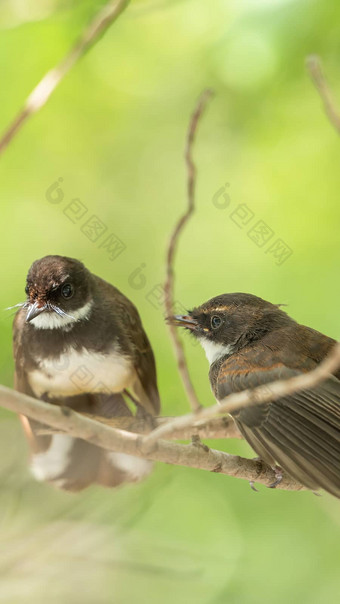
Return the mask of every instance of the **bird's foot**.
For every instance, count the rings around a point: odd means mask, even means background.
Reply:
[[[257,488],[254,486],[255,484],[253,480],[249,481],[250,488],[254,491],[257,492],[259,492]]]
[[[272,468],[275,474],[275,481],[271,484],[268,487],[273,489],[275,488],[279,485],[282,480],[283,476],[282,470],[283,469],[278,466],[275,466]]]

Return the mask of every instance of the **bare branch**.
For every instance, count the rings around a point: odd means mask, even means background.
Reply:
[[[27,396],[4,386],[0,386],[0,403],[3,407],[49,425],[74,437],[83,439],[102,448],[114,451],[121,452],[155,461],[221,473],[254,482],[270,486],[275,482],[276,478],[274,471],[267,465],[259,460],[246,459],[211,449],[199,443],[184,445],[160,440],[151,446],[144,436],[106,426],[102,423],[94,421],[68,408],[50,404]],[[286,474],[276,488],[288,490],[300,490],[304,488]]]
[[[6,131],[0,140],[0,154],[5,150],[14,137],[22,127],[27,120],[31,116],[42,108],[56,88],[75,64],[89,49],[120,15],[128,5],[129,0],[115,0],[105,4],[84,31],[81,37],[72,49],[61,62],[58,66],[47,72],[29,96],[23,108]]]
[[[320,57],[316,55],[307,56],[306,64],[309,74],[322,100],[327,117],[328,116],[329,120],[340,135],[340,114],[335,105],[330,88],[326,80],[322,70],[322,63]]]
[[[195,166],[192,157],[192,150],[198,124],[201,117],[212,94],[211,90],[205,90],[201,95],[190,121],[187,137],[185,154],[188,176],[187,192],[188,194],[188,204],[186,212],[182,215],[176,224],[169,241],[167,254],[166,275],[166,280],[164,285],[165,299],[165,307],[167,316],[174,314],[174,260],[179,237],[184,227],[194,211],[195,205],[195,194],[196,172]],[[183,346],[178,334],[178,330],[169,322],[169,329],[177,361],[178,367],[192,410],[196,412],[202,407],[195,392],[189,373],[185,357]]]
[[[203,439],[229,439],[234,438],[241,439],[243,438],[231,417],[223,416],[222,417],[212,418],[205,421],[196,421],[192,427],[177,430],[168,436],[168,440],[190,440],[196,435]],[[133,416],[108,418],[84,413],[79,414],[111,427],[139,434],[148,434],[151,430],[150,423],[148,420]],[[163,417],[154,418],[157,427],[165,424],[175,418]],[[40,434],[54,434],[60,432],[52,428],[44,428],[39,431]]]
[[[231,394],[218,404],[202,409],[196,414],[192,413],[175,418],[167,423],[157,428],[144,438],[151,444],[156,442],[159,438],[171,438],[171,434],[175,433],[179,430],[193,426],[195,422],[213,417],[221,413],[229,413],[246,406],[268,402],[304,389],[311,388],[315,386],[335,371],[340,366],[340,343],[337,343],[323,362],[310,372],[293,377],[286,380],[279,380],[237,393]]]

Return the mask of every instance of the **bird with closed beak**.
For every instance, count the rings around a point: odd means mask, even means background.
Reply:
[[[34,262],[28,273],[25,291],[28,299],[18,305],[13,327],[13,337],[15,368],[15,388],[21,392],[51,403],[70,407],[74,410],[108,418],[133,415],[126,401],[130,398],[137,407],[137,413],[150,417],[158,414],[160,410],[154,355],[137,310],[133,303],[116,288],[90,272],[81,262],[75,259],[51,254]],[[43,434],[41,424],[21,415],[21,419],[31,450],[31,470],[36,479],[48,482],[59,488],[76,491],[95,483],[110,487],[141,479],[150,472],[152,464],[148,461],[121,453],[110,452],[65,434]]]
[[[220,295],[195,308],[186,315],[177,315],[169,319],[176,325],[186,328],[201,343],[210,364],[209,376],[212,389],[217,401],[221,401],[230,394],[278,380],[285,379],[313,370],[328,355],[336,341],[311,328],[299,324],[287,315],[280,306],[266,301],[254,295],[242,293]],[[259,457],[275,469],[277,477],[276,485],[282,476],[281,468],[306,487],[315,491],[320,488],[340,498],[340,368],[315,387],[284,396],[274,401],[241,408],[231,413],[240,431]]]

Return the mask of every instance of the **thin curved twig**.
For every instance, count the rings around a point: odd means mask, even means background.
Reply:
[[[71,69],[77,62],[97,41],[120,15],[129,4],[129,0],[115,0],[109,2],[101,8],[90,23],[86,28],[78,41],[72,49],[58,65],[45,74],[43,78],[33,90],[27,99],[24,106],[0,139],[0,154],[4,151],[28,119],[30,117],[42,108],[56,88]]]
[[[212,96],[213,92],[207,88],[201,95],[190,121],[186,142],[185,157],[187,167],[188,179],[187,186],[188,204],[187,209],[177,222],[171,235],[167,251],[166,272],[166,278],[164,286],[164,302],[167,316],[174,314],[174,260],[180,234],[194,211],[195,207],[195,196],[196,170],[192,155],[192,151],[196,133],[199,122],[208,102]],[[178,369],[192,409],[195,413],[202,407],[197,396],[190,377],[182,343],[175,327],[170,322],[168,325],[177,361]]]

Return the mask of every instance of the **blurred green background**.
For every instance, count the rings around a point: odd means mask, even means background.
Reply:
[[[45,107],[27,123],[0,159],[1,197],[1,276],[0,305],[3,309],[24,299],[25,276],[32,261],[47,254],[65,254],[81,259],[91,270],[117,286],[136,303],[155,350],[164,414],[173,415],[189,411],[164,323],[158,286],[164,280],[164,257],[170,230],[186,204],[186,175],[183,152],[189,116],[202,89],[210,85],[216,93],[200,125],[194,153],[198,168],[197,210],[180,243],[177,258],[176,300],[187,309],[223,292],[248,291],[276,303],[288,303],[288,312],[297,320],[340,339],[339,309],[340,140],[324,114],[321,102],[305,71],[306,55],[320,53],[335,96],[340,100],[340,4],[335,0],[181,0],[134,0],[118,21],[62,82]],[[302,601],[312,603],[339,602],[340,502],[328,496],[268,490],[262,487],[255,494],[244,481],[201,471],[158,465],[148,481],[116,491],[93,488],[75,496],[32,481],[26,464],[26,446],[16,417],[2,410],[0,417],[0,603],[118,603],[145,602],[213,604]],[[0,5],[1,131],[5,129],[40,78],[63,57],[101,3],[92,1],[42,0],[2,0]],[[204,404],[213,404],[208,381],[208,365],[201,348],[184,339],[193,381]],[[0,382],[12,386],[11,311],[1,313]],[[245,442],[219,441],[213,445],[233,453],[254,456]],[[250,230],[262,220],[271,239],[261,247],[252,240]],[[104,243],[111,234],[120,240],[126,248],[113,260]],[[97,215],[103,232],[96,242],[88,239],[86,223]],[[48,188],[61,177],[63,200],[52,204]],[[275,250],[279,238],[290,254],[283,263]]]

